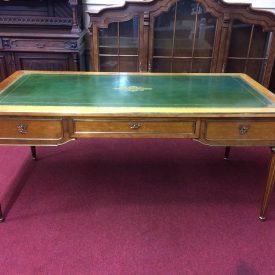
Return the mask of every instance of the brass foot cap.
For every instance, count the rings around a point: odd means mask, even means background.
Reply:
[[[263,216],[259,216],[259,220],[263,222],[266,221],[267,218]]]

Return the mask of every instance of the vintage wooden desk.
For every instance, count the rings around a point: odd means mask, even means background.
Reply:
[[[0,84],[0,144],[21,145],[33,146],[38,145],[60,145],[78,138],[106,137],[155,138],[191,138],[208,145],[231,146],[266,146],[271,147],[272,156],[267,181],[260,212],[260,220],[265,220],[267,209],[275,179],[275,95],[244,74],[173,74],[79,73],[69,73],[26,71],[18,71]],[[0,212],[0,220],[4,219],[2,212]]]

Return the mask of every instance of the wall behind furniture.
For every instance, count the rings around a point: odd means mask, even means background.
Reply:
[[[85,6],[84,8],[94,12],[98,12],[104,8],[109,7],[123,6],[124,5],[126,1],[129,2],[152,2],[153,0],[103,0],[84,0],[83,2]],[[233,3],[251,3],[254,8],[266,10],[270,11],[275,13],[275,0],[260,0],[262,1],[256,0],[224,0],[224,2]]]

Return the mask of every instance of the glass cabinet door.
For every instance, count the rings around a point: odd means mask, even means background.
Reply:
[[[139,17],[134,17],[133,19],[128,21],[122,22],[114,22],[109,24],[107,28],[99,28],[98,32],[99,42],[99,70],[105,72],[135,72],[139,70]]]
[[[165,12],[155,18],[154,25],[152,67],[152,71],[159,72],[210,72],[213,55],[213,50],[216,28],[216,18],[205,12],[203,7],[195,1],[191,0],[178,0],[171,8],[168,12]]]
[[[256,80],[262,82],[266,64],[268,57],[269,48],[269,44],[271,33],[267,32],[263,32],[262,27],[255,25],[247,24],[237,20],[233,21],[230,43],[228,58],[227,59],[225,71],[228,72],[239,72],[246,73]]]

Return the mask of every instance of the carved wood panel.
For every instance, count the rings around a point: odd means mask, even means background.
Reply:
[[[81,0],[77,1],[60,0],[56,1],[50,0],[42,0],[38,1],[28,0],[2,0],[0,3],[0,25],[30,25],[37,26],[41,25],[48,26],[61,26],[71,28],[72,32],[80,32],[82,25],[81,18],[83,17],[82,2]]]
[[[39,70],[60,71],[69,71],[70,69],[70,64],[69,55],[67,54],[58,54],[42,53],[36,54],[38,53],[16,53],[15,55],[16,69],[19,70]]]

